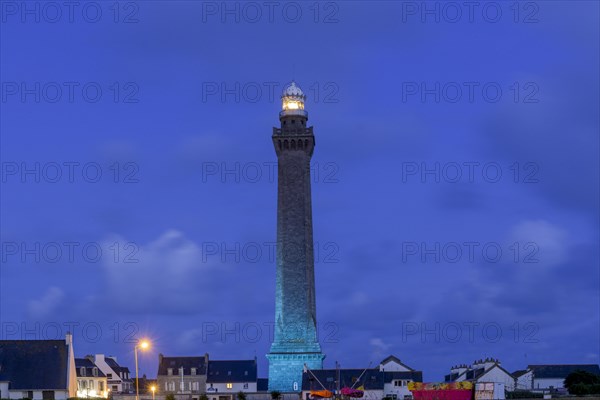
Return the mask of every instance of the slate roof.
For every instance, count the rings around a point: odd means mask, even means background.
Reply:
[[[384,382],[387,383],[391,382],[393,380],[411,380],[415,382],[422,382],[422,371],[417,371],[412,370],[410,371],[384,371]]]
[[[266,391],[264,392],[268,391],[268,378],[258,378],[257,381],[257,391],[259,392]]]
[[[107,365],[121,376],[122,376],[121,373],[124,372],[130,372],[128,368],[123,366],[119,365],[115,359],[109,356],[105,357],[105,361]]]
[[[57,390],[67,390],[68,348],[65,340],[1,340],[0,345],[0,381],[10,381],[10,390],[38,390],[42,389]]]
[[[459,373],[452,373],[444,376],[444,381],[447,382],[452,382],[456,380],[461,374]]]
[[[363,385],[365,390],[383,390],[384,386],[384,373],[376,369],[345,369],[339,369],[340,384],[339,388],[348,387],[352,387],[357,388]],[[313,370],[303,373],[302,386],[302,390],[323,390],[322,384],[328,390],[332,391],[337,390],[338,386],[336,380],[338,375],[338,370],[334,369],[325,369],[323,370]],[[355,382],[360,376],[360,381],[355,384]]]
[[[567,364],[565,365],[529,365],[528,368],[533,370],[534,378],[538,379],[551,378],[564,378],[571,373],[577,370],[582,370],[593,374],[600,375],[600,367],[596,364]]]
[[[516,371],[515,371],[511,374],[516,378],[517,378],[521,376],[526,374],[530,370],[518,370]]]
[[[247,382],[257,382],[257,364],[255,359],[250,360],[209,360],[207,378],[207,383],[224,383]]]
[[[100,377],[105,377],[105,374],[96,366],[92,360],[85,358],[75,358],[76,373],[77,377],[81,377],[81,368],[85,367],[85,373],[86,373],[85,377]],[[97,370],[97,374],[98,375],[94,376],[93,373],[94,366]]]
[[[180,375],[179,368],[183,366],[184,370],[184,375],[191,375],[191,368],[197,368],[196,375],[206,375],[205,357],[162,357],[158,369],[158,375],[167,375],[169,367],[173,369],[173,375]]]
[[[395,362],[400,365],[406,368],[411,371],[415,371],[414,370],[405,364],[401,362],[401,360],[393,355],[390,355],[380,362],[380,364],[384,364],[391,361]]]

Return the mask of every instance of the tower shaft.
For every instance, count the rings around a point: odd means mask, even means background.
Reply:
[[[278,175],[276,285],[276,297],[274,337],[270,352],[267,356],[269,360],[269,389],[284,392],[300,391],[304,364],[310,368],[321,369],[323,357],[317,335],[313,239],[310,162],[315,144],[315,140],[312,127],[306,127],[307,115],[303,110],[296,110],[289,113],[283,110],[280,116],[281,128],[274,128],[272,138],[278,159]]]

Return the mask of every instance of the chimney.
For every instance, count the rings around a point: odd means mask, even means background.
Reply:
[[[73,345],[73,339],[72,334],[68,331],[66,334],[65,339],[66,345],[71,346]]]
[[[159,367],[162,364],[163,358],[164,357],[162,353],[159,353],[158,357],[159,359]]]

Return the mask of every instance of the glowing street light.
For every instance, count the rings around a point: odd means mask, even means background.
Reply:
[[[135,363],[136,375],[136,400],[139,400],[139,382],[138,361],[137,351],[139,347],[141,350],[145,350],[149,349],[150,345],[149,341],[144,339],[143,339],[139,341],[138,342],[134,348]]]
[[[152,385],[150,389],[151,389],[152,393],[152,398],[153,400],[155,399],[155,395],[156,387],[155,385]]]

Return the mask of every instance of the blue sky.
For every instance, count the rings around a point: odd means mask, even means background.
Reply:
[[[307,94],[306,108],[316,136],[312,186],[319,327],[326,366],[365,367],[393,354],[423,372],[427,381],[439,380],[450,366],[492,355],[511,371],[540,363],[599,363],[599,208],[599,6],[591,1],[484,2],[471,10],[461,2],[422,2],[359,1],[261,3],[180,1],[86,2],[72,8],[57,2],[1,2],[1,235],[0,316],[3,338],[51,338],[73,330],[77,355],[111,353],[133,367],[132,340],[145,335],[153,340],[153,350],[142,356],[141,372],[154,377],[159,353],[170,355],[210,354],[212,358],[259,358],[259,376],[266,376],[270,326],[274,313],[275,269],[272,254],[276,220],[276,181],[272,175],[275,156],[270,136],[278,121],[279,95],[284,85],[294,78]]]

